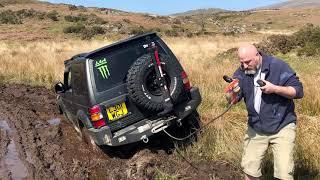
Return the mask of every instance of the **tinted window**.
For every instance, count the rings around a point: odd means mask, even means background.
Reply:
[[[88,93],[87,88],[87,83],[85,77],[85,64],[83,63],[78,63],[76,64],[72,64],[71,69],[72,78],[73,86],[72,84],[73,92],[77,95],[86,95]]]
[[[101,92],[123,83],[125,82],[128,71],[133,62],[138,58],[147,52],[148,54],[147,49],[143,48],[143,44],[134,44],[134,45],[122,47],[115,51],[103,54],[93,58],[93,70],[96,87],[98,92]],[[164,51],[159,48],[160,53]]]

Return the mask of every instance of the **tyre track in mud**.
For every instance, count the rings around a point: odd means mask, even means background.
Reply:
[[[108,149],[106,153],[97,154],[90,150],[63,116],[59,115],[56,105],[56,101],[54,93],[43,87],[34,87],[22,85],[0,85],[0,121],[7,123],[11,132],[4,128],[0,128],[0,169],[0,179],[15,179],[16,172],[23,171],[23,167],[26,168],[25,179],[134,179],[153,179],[157,169],[173,175],[178,175],[178,178],[201,179],[236,179],[240,178],[238,171],[228,164],[222,164],[218,162],[203,162],[198,166],[214,173],[210,176],[202,172],[198,172],[190,167],[186,162],[179,160],[171,154],[166,153],[168,147],[162,147],[163,143],[159,141],[149,144],[140,144],[129,153],[125,155],[114,150],[114,153]],[[14,144],[18,160],[23,163],[24,167],[14,165],[11,169],[6,166],[5,160],[8,155],[10,142]]]

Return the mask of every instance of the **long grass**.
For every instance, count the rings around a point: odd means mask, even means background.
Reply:
[[[238,66],[237,59],[228,58],[221,60],[213,58],[219,53],[231,48],[236,47],[243,42],[260,42],[263,37],[255,36],[231,37],[217,36],[210,38],[165,38],[165,40],[176,55],[187,72],[192,83],[200,88],[203,99],[203,101],[199,109],[203,122],[206,123],[226,109],[226,102],[224,98],[223,89],[226,84],[222,79],[223,74],[231,75]],[[17,43],[0,43],[0,82],[5,83],[22,83],[34,85],[43,85],[49,88],[56,82],[62,80],[63,68],[63,61],[76,54],[92,50],[111,43],[110,41],[77,41],[76,40],[61,42],[37,42],[21,44]],[[278,55],[290,64],[297,73],[303,83],[305,91],[305,97],[301,100],[296,100],[296,106],[298,117],[298,129],[297,142],[295,154],[296,164],[296,177],[302,179],[319,177],[320,163],[320,157],[319,153],[320,149],[320,92],[318,83],[320,80],[320,75],[319,58],[299,58],[294,53],[289,55]],[[246,129],[246,111],[243,102],[236,106],[223,117],[214,122],[202,135],[199,141],[183,153],[190,156],[195,161],[200,159],[213,160],[222,160],[232,162],[235,166],[239,167],[241,158],[243,137]],[[265,165],[266,177],[271,177],[272,173],[271,156],[268,156]]]

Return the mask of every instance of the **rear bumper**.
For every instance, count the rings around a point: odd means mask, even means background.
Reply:
[[[190,90],[191,100],[180,104],[174,108],[174,115],[165,118],[161,118],[154,120],[145,119],[138,122],[120,130],[112,134],[110,128],[106,126],[99,129],[90,128],[88,129],[90,134],[98,145],[102,145],[117,146],[128,144],[136,142],[141,141],[147,142],[149,137],[159,132],[168,127],[173,123],[179,120],[182,120],[194,111],[195,111],[201,102],[201,96],[198,88],[194,87]]]

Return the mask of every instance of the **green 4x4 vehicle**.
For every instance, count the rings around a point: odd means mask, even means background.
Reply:
[[[77,55],[65,61],[64,82],[55,84],[55,90],[58,95],[57,102],[60,112],[64,114],[87,143],[93,145],[94,147],[103,145],[114,146],[124,145],[140,141],[147,143],[149,141],[149,137],[162,131],[168,128],[172,133],[183,132],[190,132],[200,127],[200,123],[199,116],[196,110],[201,101],[201,96],[197,87],[191,87],[186,73],[173,53],[157,34],[153,33],[147,33],[124,40],[90,52]],[[157,67],[161,67],[162,78],[157,75]],[[160,64],[155,64],[155,55],[157,62]]]

